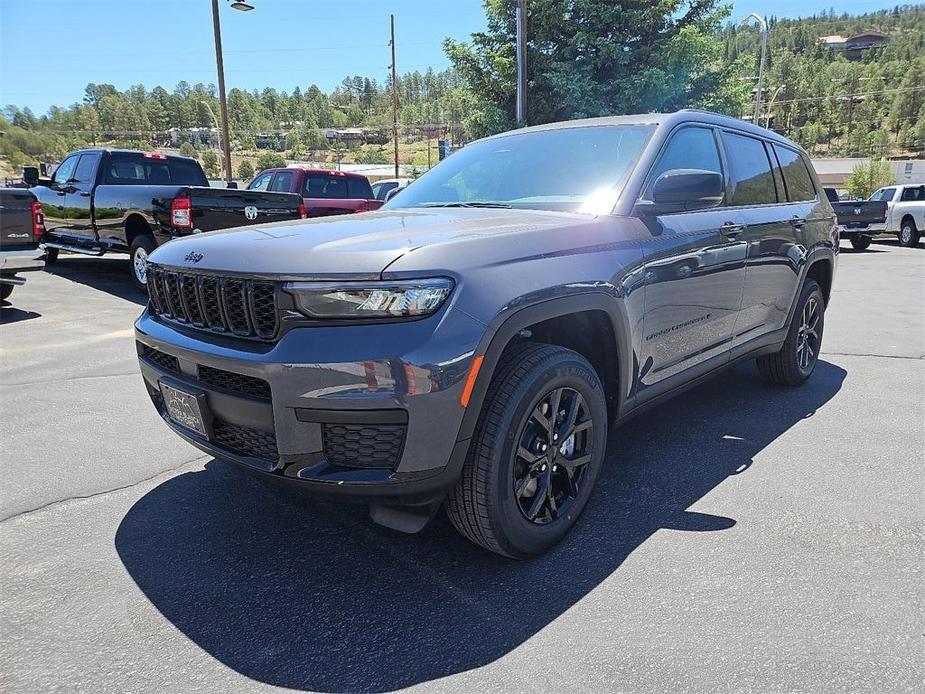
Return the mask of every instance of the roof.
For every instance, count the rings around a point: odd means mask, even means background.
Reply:
[[[361,178],[365,179],[367,177],[358,173],[319,168],[306,167],[293,165],[284,167],[273,167],[266,169],[261,169],[259,173],[270,171],[276,172],[276,171],[299,170],[309,174],[317,174]]]
[[[602,117],[558,122],[512,130],[494,135],[487,139],[499,138],[514,134],[573,128],[624,125],[645,125],[664,126],[670,128],[683,123],[694,122],[730,128],[748,133],[794,147],[794,143],[777,133],[740,119],[708,111],[695,109],[684,109],[675,112],[667,113],[656,113]]]
[[[842,44],[846,43],[848,39],[840,35],[831,35],[819,37],[819,41],[826,44]]]
[[[90,153],[94,152],[116,154],[155,155],[159,158],[163,157],[176,160],[199,161],[194,158],[181,155],[159,152],[148,152],[140,150],[119,148],[109,148],[101,147],[91,148],[82,148],[70,151],[67,155],[82,153]]]

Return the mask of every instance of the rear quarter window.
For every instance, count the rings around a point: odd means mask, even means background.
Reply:
[[[774,145],[774,149],[780,164],[786,188],[788,199],[792,202],[813,200],[816,196],[815,188],[804,158],[797,152],[786,147]]]
[[[104,183],[112,185],[178,185],[209,186],[208,181],[197,163],[180,160],[146,158],[142,155],[113,154],[109,158],[105,172]]]

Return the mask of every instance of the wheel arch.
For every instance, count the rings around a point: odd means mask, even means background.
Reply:
[[[629,383],[633,383],[632,366],[632,341],[627,318],[619,300],[605,292],[588,292],[546,300],[521,308],[512,313],[502,312],[490,325],[475,352],[484,358],[461,425],[458,440],[472,437],[492,377],[504,351],[519,340],[536,338],[538,342],[566,347],[584,355],[596,370],[604,386],[610,419],[615,419],[626,406]],[[551,339],[550,331],[555,327],[582,326],[589,328],[575,339],[570,335],[565,339]],[[605,330],[604,339],[595,340],[600,330]],[[608,359],[608,349],[613,351]]]
[[[124,223],[126,245],[130,248],[135,239],[144,235],[149,235],[154,239],[154,234],[152,229],[147,220],[141,214],[133,213],[127,216]]]

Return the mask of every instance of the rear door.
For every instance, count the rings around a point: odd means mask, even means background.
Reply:
[[[798,218],[805,218],[808,213],[797,205],[788,205],[782,176],[770,143],[743,133],[722,130],[722,140],[730,172],[731,195],[728,203],[744,217],[745,229],[740,238],[747,246],[745,285],[740,313],[736,323],[732,347],[742,344],[782,326],[786,320],[804,253],[798,247]]]
[[[710,367],[706,362],[718,357],[720,362],[729,348],[740,307],[745,279],[746,244],[736,237],[743,227],[738,209],[721,207],[656,216],[652,225],[653,239],[647,243],[645,267],[645,314],[641,358],[639,401],[658,394],[682,380]],[[663,172],[676,169],[698,169],[718,172],[729,178],[721,159],[717,133],[712,126],[686,124],[673,133],[648,179],[647,190]]]

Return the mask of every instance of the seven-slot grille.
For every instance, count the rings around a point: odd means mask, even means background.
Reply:
[[[174,271],[154,265],[148,265],[147,284],[152,308],[159,316],[198,328],[244,337],[271,340],[276,337],[279,323],[275,284],[271,282]]]

